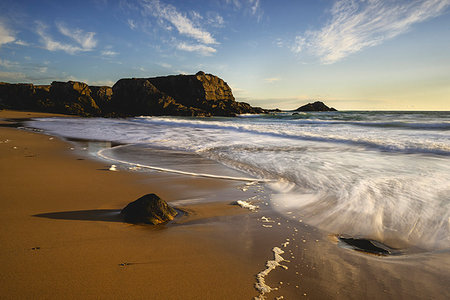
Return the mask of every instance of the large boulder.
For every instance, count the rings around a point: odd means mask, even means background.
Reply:
[[[157,224],[164,223],[173,219],[177,214],[177,212],[167,204],[164,200],[160,199],[157,195],[153,194],[148,194],[143,196],[135,201],[130,203],[123,209],[122,208],[121,214],[126,222],[135,224],[139,223],[143,223],[156,225]]]
[[[298,108],[295,111],[309,112],[314,111],[337,111],[336,109],[331,107],[331,108],[327,106],[322,102],[321,101],[317,101],[313,103],[309,103]]]

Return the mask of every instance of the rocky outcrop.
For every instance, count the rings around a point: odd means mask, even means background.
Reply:
[[[35,86],[31,84],[16,84],[0,83],[0,107],[15,109],[23,109],[70,114],[84,116],[95,116],[122,117],[144,115],[206,116],[234,116],[238,114],[253,113],[266,113],[263,109],[251,106],[247,103],[235,101],[231,89],[225,81],[216,76],[202,72],[192,75],[178,75],[161,77],[120,79],[112,88],[103,86],[89,86],[85,83],[72,81],[66,82],[54,82],[49,86]]]
[[[122,216],[126,222],[136,224],[141,223],[150,224],[154,225],[164,223],[173,219],[177,214],[177,212],[167,204],[164,200],[160,199],[157,195],[153,194],[147,194],[133,202],[129,203],[121,212]]]
[[[113,95],[111,101],[106,110],[108,114],[115,116],[157,115],[195,116],[209,116],[210,114],[194,108],[185,106],[177,102],[170,96],[157,89],[148,79],[138,78],[134,78],[132,79],[121,79],[112,87]]]
[[[331,108],[327,106],[322,102],[321,101],[317,101],[313,103],[309,103],[298,108],[294,111],[310,112],[315,111],[337,111],[336,109],[331,107]]]
[[[91,96],[91,88],[85,83],[71,81],[67,82],[55,82],[50,85],[39,85],[35,86],[31,84],[16,84],[0,83],[0,102],[5,108],[25,110],[30,110],[69,114],[83,116],[97,116],[101,115],[101,111],[98,105]]]
[[[79,82],[70,81],[68,82],[54,82],[51,84],[49,96],[50,100],[54,105],[56,112],[64,112],[70,114],[84,116],[97,116],[101,114],[100,109],[94,100],[91,96],[91,90],[87,84]]]
[[[90,90],[91,90],[90,94],[93,99],[100,109],[101,111],[105,111],[106,107],[109,105],[112,98],[112,88],[107,86],[89,86]]]

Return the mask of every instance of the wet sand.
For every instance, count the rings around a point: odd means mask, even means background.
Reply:
[[[118,172],[107,171],[111,163],[91,159],[77,150],[74,145],[54,137],[33,132],[0,126],[0,253],[1,263],[0,284],[1,298],[12,299],[40,298],[115,299],[251,299],[259,295],[255,287],[256,275],[265,269],[266,261],[274,259],[272,248],[278,247],[285,252],[280,255],[286,260],[280,263],[288,268],[277,267],[265,277],[266,285],[279,289],[263,295],[269,299],[282,296],[287,299],[448,299],[450,295],[450,251],[426,252],[387,257],[366,254],[340,247],[332,233],[322,232],[298,220],[283,218],[270,208],[270,194],[262,184],[248,185],[243,182],[203,178],[160,172],[130,172],[120,168]],[[142,226],[123,223],[118,215],[120,209],[146,193],[154,193],[189,213],[164,226]],[[49,115],[35,113],[0,111],[0,118],[27,118]],[[260,208],[254,212],[229,203],[249,199]]]

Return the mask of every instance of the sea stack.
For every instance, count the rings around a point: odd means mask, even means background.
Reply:
[[[308,112],[323,111],[337,111],[335,108],[329,107],[322,102],[321,101],[317,101],[313,103],[309,103],[298,108],[294,111]]]

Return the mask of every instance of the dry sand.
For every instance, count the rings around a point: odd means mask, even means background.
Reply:
[[[245,183],[223,180],[199,178],[158,172],[141,173],[124,171],[114,172],[107,170],[110,165],[106,162],[90,160],[87,156],[72,150],[73,145],[49,136],[19,129],[0,127],[0,298],[11,299],[45,298],[112,299],[251,299],[259,294],[254,287],[256,274],[265,269],[266,261],[273,259],[272,248],[276,246],[285,251],[282,257],[290,261],[282,262],[288,269],[277,267],[265,278],[268,285],[280,288],[265,295],[269,299],[282,296],[286,299],[448,299],[450,295],[450,255],[447,251],[390,257],[378,257],[340,248],[330,235],[297,221],[284,219],[265,205],[269,199],[262,186],[249,186],[247,193],[239,190]],[[189,215],[178,218],[173,223],[163,226],[144,226],[124,224],[116,214],[123,206],[147,193],[154,193],[188,211]],[[257,213],[229,204],[233,200],[245,199],[255,195],[261,196]],[[22,118],[44,116],[49,114],[0,111],[0,118]],[[190,204],[189,199],[201,200],[196,204]],[[264,222],[263,216],[269,217],[272,222]]]

